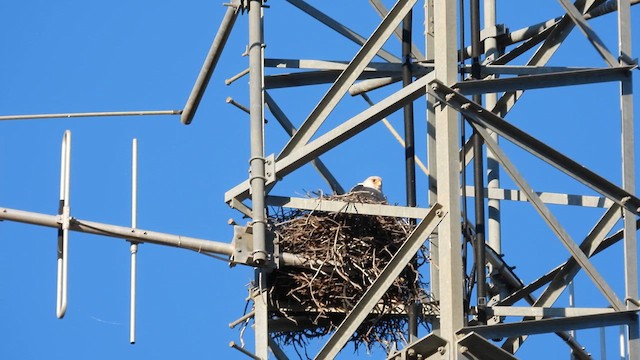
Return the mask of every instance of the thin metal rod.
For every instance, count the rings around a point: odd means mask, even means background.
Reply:
[[[388,10],[385,6],[380,0],[369,0],[370,3],[378,13],[382,19],[388,14]],[[412,43],[411,46],[411,55],[419,61],[425,60],[425,57],[416,45]],[[402,36],[402,32],[398,28],[394,33],[399,40],[403,41]]]
[[[406,188],[406,202],[408,207],[415,207],[417,202],[416,195],[416,176],[415,153],[414,116],[413,102],[409,102],[404,107],[404,112],[405,164]],[[412,70],[412,26],[413,12],[409,11],[403,20],[401,37],[402,43],[402,73],[403,87],[410,85],[413,77]],[[409,305],[408,318],[408,325],[409,341],[413,342],[418,340],[418,319],[420,313],[418,301],[413,300]],[[414,266],[417,266],[417,260],[413,259]],[[410,221],[415,225],[415,220],[411,219]]]
[[[254,317],[255,313],[255,311],[250,311],[250,312],[237,319],[230,323],[229,324],[229,328],[233,328],[240,324],[241,323],[246,321]]]
[[[298,131],[289,119],[271,96],[265,90],[264,94],[265,98],[265,102],[273,115],[287,134],[291,137]],[[341,186],[339,182],[319,157],[311,161],[311,163],[336,194],[345,194],[345,189]]]
[[[291,4],[314,18],[358,45],[363,46],[367,40],[363,37],[339,22],[318,10],[304,1],[300,0],[286,0]],[[377,50],[377,55],[381,58],[389,62],[400,62],[400,59],[385,50],[381,48]]]
[[[61,160],[60,202],[59,203],[59,214],[61,217],[61,222],[58,226],[58,241],[57,264],[58,269],[57,274],[57,287],[56,314],[57,318],[62,319],[66,313],[68,298],[68,235],[70,224],[70,163],[71,141],[71,133],[68,129],[64,134],[62,143]]]
[[[474,168],[475,222],[476,242],[474,246],[474,254],[476,261],[477,289],[477,299],[479,308],[486,305],[487,290],[486,281],[485,232],[484,183],[483,148],[483,142],[480,135],[475,130],[473,134],[474,160]],[[479,310],[479,321],[486,324],[486,318],[483,312]]]
[[[405,143],[403,139],[397,131],[389,121],[385,117],[381,121],[396,140],[404,149]],[[427,167],[421,159],[416,155],[415,160],[416,165],[421,169],[425,176],[429,176],[429,171]],[[366,93],[362,93],[361,96],[371,107],[375,104]]]
[[[162,110],[160,111],[133,111],[111,112],[95,112],[73,113],[38,114],[20,115],[8,115],[0,116],[0,121],[9,120],[21,120],[44,119],[67,118],[92,117],[104,117],[127,116],[145,116],[168,115],[180,115],[183,110]]]
[[[234,106],[240,110],[248,114],[250,114],[250,109],[243,105],[238,102],[231,97],[227,97],[225,102]],[[264,122],[266,125],[268,122],[268,121],[265,117]]]
[[[570,281],[568,286],[569,292],[569,307],[571,308],[575,308],[575,296],[574,281]],[[569,331],[569,333],[573,338],[577,340],[576,332],[577,331],[573,329]],[[573,359],[573,351],[571,351],[572,357]]]
[[[501,224],[500,215],[501,207],[500,200],[488,197],[487,202],[487,215],[486,240],[491,248],[498,254],[502,254],[501,233]],[[486,156],[487,160],[487,184],[488,192],[500,188],[500,170],[498,162],[490,150],[487,150]],[[484,29],[496,29],[497,19],[496,0],[484,0],[483,5]],[[491,62],[498,58],[501,54],[496,37],[490,37],[484,40],[485,56],[485,62]],[[507,295],[505,290],[500,285],[500,280],[492,278],[492,286],[496,287],[498,291],[492,300],[500,301],[502,297]],[[485,94],[486,108],[493,108],[497,102],[498,93],[489,93]],[[495,269],[492,264],[489,264],[488,274],[494,274]],[[498,135],[492,132],[491,136],[494,141],[498,142]],[[495,318],[496,322],[500,322],[500,318]],[[492,78],[497,78],[498,75],[493,75]]]
[[[244,348],[239,346],[235,342],[231,341],[229,345],[231,347],[237,350],[250,358],[257,360],[262,360],[264,359],[260,357],[255,355]]]
[[[131,261],[130,286],[130,343],[135,345],[136,339],[136,296],[137,274],[137,259],[138,243],[132,240],[130,245]],[[138,141],[134,138],[132,142],[132,176],[131,219],[131,225],[134,230],[137,226],[137,192],[138,170]]]
[[[181,116],[181,122],[186,125],[190,124],[196,112],[211,77],[238,15],[239,0],[234,0],[228,7],[220,26],[211,46],[203,65],[185,105],[184,110]]]
[[[484,169],[483,142],[481,137],[474,129],[473,136],[473,144],[474,164],[475,226],[476,240],[474,248],[474,253],[476,268],[478,319],[480,323],[486,324],[486,314],[484,311],[487,296],[486,275],[485,236],[484,179]],[[480,57],[482,45],[480,41],[480,5],[479,0],[470,0],[471,29],[472,65],[471,75],[473,79],[481,79]],[[481,104],[482,100],[481,95],[474,95],[474,101]]]

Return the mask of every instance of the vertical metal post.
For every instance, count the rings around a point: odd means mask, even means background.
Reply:
[[[257,266],[264,265],[268,259],[266,247],[265,183],[264,132],[264,96],[263,91],[264,87],[263,60],[263,15],[262,0],[250,0],[249,5],[249,40],[250,96],[250,136],[251,148],[250,171],[250,181],[252,196],[252,218],[254,249],[253,259]],[[268,359],[268,317],[266,279],[267,272],[264,268],[258,267],[255,271],[256,276],[253,297],[255,309],[255,355],[264,360]]]
[[[60,319],[64,317],[67,308],[68,282],[68,239],[70,215],[70,165],[71,143],[71,132],[67,129],[63,136],[61,155],[61,173],[60,190],[59,213],[61,217],[61,224],[58,231],[57,266],[57,288],[56,311],[56,316]]]
[[[136,298],[137,264],[137,259],[138,243],[132,240],[130,243],[131,262],[130,285],[130,343],[135,345],[136,339]],[[138,146],[137,139],[134,138],[132,142],[132,186],[131,209],[131,225],[134,230],[137,226],[137,190],[138,150]]]
[[[487,223],[487,238],[489,246],[497,253],[501,254],[500,200],[494,199],[487,199],[488,212]],[[493,153],[487,148],[487,189],[496,189],[500,187],[499,164]],[[497,26],[496,13],[496,0],[483,0],[484,10],[483,12],[485,29],[493,29]],[[484,40],[485,55],[485,59],[490,61],[500,56],[500,51],[495,37],[490,37]],[[486,108],[493,109],[497,103],[498,99],[496,93],[487,93],[485,97]],[[491,136],[493,140],[497,142],[499,137],[493,132]],[[502,298],[499,293],[494,300],[498,301]],[[492,320],[497,322],[500,320],[498,316]]]
[[[622,135],[621,149],[622,153],[622,187],[630,193],[635,194],[635,159],[633,101],[633,90],[632,77],[630,76],[620,84]],[[638,299],[638,253],[635,215],[630,211],[624,209],[624,248],[625,282],[625,299]],[[623,61],[631,58],[631,13],[629,0],[618,0],[619,57]],[[640,359],[640,332],[637,322],[628,326],[628,354],[630,359]],[[633,309],[639,308],[632,302],[627,302],[627,309]]]
[[[463,293],[463,280],[461,254],[460,188],[459,136],[457,111],[450,107],[442,106],[435,109],[436,156],[437,178],[437,200],[450,215],[443,220],[438,228],[439,282],[440,324],[440,336],[448,342],[445,357],[451,360],[459,359],[456,333],[464,324]],[[458,78],[457,19],[457,3],[445,0],[435,0],[433,17],[434,21],[434,61],[436,78],[446,84],[454,84]]]
[[[569,294],[569,305],[570,309],[575,307],[575,298],[574,281],[571,281],[568,286]],[[576,331],[574,330],[570,330],[569,334],[570,334],[572,338],[576,339]],[[570,360],[576,359],[575,358],[573,350],[570,350]]]
[[[620,351],[619,355],[620,355],[619,359],[621,360],[625,360],[627,359],[626,352],[626,327],[623,325],[620,326],[619,345]]]
[[[415,149],[414,122],[414,116],[413,103],[409,102],[404,108],[405,159],[406,185],[406,194],[407,206],[411,207],[415,207],[417,202],[416,195]],[[412,43],[412,11],[409,11],[405,17],[402,24],[402,56],[403,60],[402,71],[403,86],[408,86],[412,81],[412,57],[411,53]],[[420,315],[419,303],[413,301],[409,304],[408,319],[408,325],[409,341],[412,342],[418,340],[418,319]],[[417,265],[415,259],[413,264]],[[415,225],[415,220],[411,220]]]
[[[428,200],[429,206],[433,206],[437,201],[437,195],[435,190],[437,186],[436,146],[435,127],[435,101],[431,96],[427,95],[427,155],[428,177]],[[433,234],[430,238],[429,246],[430,252],[429,272],[430,276],[431,291],[434,299],[439,299],[439,275],[438,238],[438,234]],[[434,51],[435,47],[434,42],[434,0],[426,0],[424,12],[425,14],[425,45],[427,58],[433,58]],[[438,318],[434,318],[432,322],[432,331],[438,335],[440,327]]]
[[[251,157],[249,161],[250,165],[250,183],[252,195],[252,219],[254,242],[254,251],[253,258],[256,264],[261,265],[265,263],[267,259],[265,240],[266,221],[265,216],[265,181],[264,134],[263,70],[263,45],[262,22],[262,0],[251,0],[249,4],[249,52],[250,74],[250,135]]]
[[[485,237],[484,183],[483,148],[483,142],[481,137],[474,129],[473,136],[474,168],[474,184],[475,216],[476,224],[475,228],[476,236],[474,250],[474,256],[476,265],[477,289],[478,321],[483,324],[487,322],[485,309],[487,292],[486,280]],[[480,9],[479,0],[470,0],[471,28],[472,70],[471,76],[475,79],[480,79],[480,55],[481,51],[480,34]],[[481,95],[474,95],[474,102],[481,103],[482,99]]]
[[[600,334],[601,360],[606,360],[606,334],[605,329],[606,328],[602,327],[600,329]]]

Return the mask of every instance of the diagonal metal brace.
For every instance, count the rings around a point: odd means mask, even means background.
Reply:
[[[337,355],[347,342],[352,335],[366,318],[393,282],[415,255],[431,233],[436,229],[439,224],[447,214],[442,208],[442,205],[436,203],[425,217],[409,236],[403,245],[401,246],[382,272],[339,326],[331,337],[317,355],[314,359],[333,359]]]
[[[430,85],[430,93],[443,102],[456,109],[472,122],[497,133],[501,136],[567,174],[582,183],[612,200],[635,214],[640,213],[640,199],[632,194],[592,171],[508,122],[502,118],[472,101],[453,89],[448,87],[438,80],[434,80]]]

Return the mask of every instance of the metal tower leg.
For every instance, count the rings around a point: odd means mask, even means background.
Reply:
[[[268,259],[266,248],[265,186],[264,131],[263,66],[263,27],[262,0],[250,0],[249,5],[249,51],[250,73],[250,115],[251,137],[250,184],[252,191],[252,216],[254,247],[253,260],[258,265],[264,265]],[[256,269],[255,287],[253,294],[253,298],[255,309],[255,355],[261,359],[268,360],[268,313],[267,304],[266,271],[263,267]]]
[[[427,159],[429,172],[428,183],[428,191],[429,205],[431,206],[437,202],[437,195],[435,191],[437,184],[436,180],[437,176],[436,156],[435,113],[434,100],[427,94]],[[439,299],[439,273],[438,236],[437,234],[432,237],[430,244],[430,282],[432,295],[434,299]],[[434,0],[425,0],[426,55],[433,58],[434,48]],[[432,330],[435,334],[439,334],[439,319],[435,318],[432,323]]]
[[[438,229],[439,283],[440,323],[440,336],[448,342],[447,358],[453,360],[459,359],[456,332],[464,326],[463,293],[463,281],[460,234],[460,200],[459,145],[458,113],[450,107],[437,107],[435,111],[437,186],[437,195],[438,203],[442,204],[450,216],[443,220]],[[435,0],[433,16],[434,22],[434,57],[436,78],[447,84],[453,84],[457,81],[458,71],[456,25],[457,21],[456,2],[441,0]]]
[[[633,95],[632,76],[620,82],[622,137],[622,187],[630,193],[635,193],[635,177],[634,136]],[[627,309],[638,309],[637,305],[629,300],[638,300],[638,260],[637,235],[635,221],[636,216],[630,211],[624,210],[624,251],[625,273],[625,298],[627,302]],[[631,58],[631,33],[630,0],[618,0],[619,52],[619,58],[623,66]],[[629,325],[628,338],[628,351],[629,359],[640,359],[640,331],[637,323]]]

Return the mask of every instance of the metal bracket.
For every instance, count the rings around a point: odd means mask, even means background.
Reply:
[[[458,341],[460,352],[464,354],[471,354],[476,358],[483,359],[506,360],[517,360],[517,358],[510,353],[494,345],[487,340],[473,332],[471,332]]]
[[[496,38],[500,36],[502,36],[508,33],[508,28],[503,24],[497,24],[494,27],[481,30],[480,37],[481,41],[483,41],[489,38]]]
[[[276,165],[275,154],[272,153],[265,158],[265,174],[266,180],[265,185],[267,185],[272,184],[276,182]]]
[[[387,357],[387,360],[404,360],[425,359],[439,352],[441,348],[443,348],[447,345],[447,341],[433,333],[432,333],[424,337],[409,345],[405,348],[398,352],[393,353]]]
[[[253,229],[250,225],[246,226],[234,225],[234,235],[231,242],[232,248],[232,254],[230,258],[231,265],[240,264],[256,266],[253,259],[254,254],[253,237]],[[268,267],[272,268],[276,267],[280,257],[279,250],[278,241],[274,241],[275,236],[273,232],[267,230],[266,234],[267,238],[266,244],[268,256],[267,262],[261,267]]]

